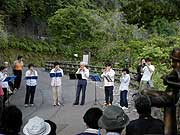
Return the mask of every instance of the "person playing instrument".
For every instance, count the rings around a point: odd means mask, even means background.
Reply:
[[[103,71],[102,75],[100,76],[104,78],[104,82],[105,96],[105,105],[112,105],[113,100],[113,96],[114,82],[115,71],[112,69],[112,67],[111,63],[108,63],[104,66],[106,67]]]
[[[82,79],[79,79],[78,81],[76,93],[76,98],[74,103],[73,104],[73,105],[77,105],[79,104],[79,100],[81,89],[82,91],[82,96],[80,105],[84,105],[85,101],[85,97],[86,91],[87,82],[89,75],[89,69],[87,69],[85,65],[87,64],[84,62],[80,62],[80,67],[77,71],[76,74],[80,74],[82,75]]]
[[[50,71],[50,77],[52,78],[51,83],[52,88],[53,102],[53,106],[60,106],[62,101],[62,95],[61,80],[62,76],[64,76],[63,70],[60,68],[60,66],[59,62],[55,62],[54,64],[54,68]]]
[[[27,107],[30,105],[31,106],[35,105],[34,104],[34,97],[37,83],[37,79],[38,75],[37,71],[34,69],[34,65],[33,64],[29,64],[28,67],[28,69],[25,74],[26,80],[26,91],[25,102],[24,106]]]

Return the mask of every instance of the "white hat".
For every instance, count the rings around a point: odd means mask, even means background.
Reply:
[[[25,125],[23,129],[23,133],[26,135],[48,135],[50,133],[51,129],[50,125],[41,118],[37,116],[34,117],[30,119],[29,120],[27,124]]]

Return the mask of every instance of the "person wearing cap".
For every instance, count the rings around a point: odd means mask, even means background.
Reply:
[[[85,101],[86,90],[87,82],[87,81],[89,77],[89,70],[90,69],[86,68],[86,62],[80,62],[80,68],[77,70],[76,74],[81,74],[82,78],[83,79],[79,79],[77,85],[76,96],[75,103],[74,101],[73,105],[78,105],[79,103],[79,99],[81,91],[82,91],[82,96],[80,105],[84,105]]]
[[[23,129],[23,133],[26,135],[49,135],[51,131],[51,127],[49,123],[45,121],[41,118],[37,116],[34,117],[28,120],[27,124],[25,125]]]
[[[110,105],[112,105],[113,100],[113,96],[114,82],[115,72],[112,68],[112,64],[111,63],[107,63],[105,66],[105,69],[104,69],[102,74],[101,75],[102,78],[104,78],[104,82],[105,98],[105,106]]]
[[[124,68],[122,71],[122,76],[120,78],[120,88],[119,86],[120,94],[120,106],[124,109],[128,109],[128,99],[127,101],[128,92],[130,81],[129,69],[128,68]]]
[[[151,102],[148,96],[139,94],[141,95],[138,95],[135,100],[135,107],[139,115],[139,118],[135,120],[133,120],[127,125],[126,130],[126,135],[142,135],[147,134],[164,135],[164,125],[162,121],[158,119],[153,118],[151,115]]]
[[[8,106],[3,110],[2,115],[0,118],[0,134],[3,135],[18,135],[21,129],[22,123],[22,113],[20,109],[13,105],[9,105],[11,106]]]
[[[154,86],[153,85],[152,76],[155,70],[154,64],[153,66],[151,63],[151,59],[149,58],[147,58],[145,59],[146,63],[143,69],[143,73],[140,83],[139,90],[142,90],[148,88],[153,88]]]
[[[61,80],[62,76],[64,76],[63,70],[60,68],[60,66],[59,62],[55,62],[54,64],[54,68],[50,71],[51,83],[52,88],[53,102],[53,106],[57,106],[55,105],[60,106],[62,103],[62,90],[61,86],[62,84]]]
[[[76,135],[100,135],[100,129],[99,131],[98,121],[101,116],[102,116],[102,110],[98,108],[91,108],[87,110],[83,117],[84,122],[86,123],[87,129],[83,132],[79,134]]]
[[[30,106],[34,106],[34,97],[36,89],[37,84],[38,74],[36,70],[35,71],[34,66],[33,64],[29,64],[28,67],[28,69],[25,74],[26,84],[26,92],[24,106],[27,107],[30,105]]]
[[[99,127],[105,129],[106,131],[106,135],[121,135],[121,133],[125,127],[126,127],[129,122],[129,118],[125,113],[123,109],[117,106],[111,105],[113,106],[109,106],[104,110],[103,114],[100,118],[98,122]]]
[[[22,56],[18,56],[17,58],[18,59],[14,61],[13,72],[16,77],[14,83],[14,89],[15,91],[20,88],[21,81],[22,77],[23,63],[23,57]]]

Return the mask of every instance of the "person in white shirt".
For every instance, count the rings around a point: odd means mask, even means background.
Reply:
[[[86,63],[84,62],[80,62],[80,68],[77,70],[76,74],[80,74],[82,75],[82,79],[79,79],[78,81],[76,93],[76,98],[74,103],[73,104],[73,105],[77,105],[79,104],[79,100],[81,89],[82,91],[82,96],[80,105],[84,105],[85,101],[85,97],[86,91],[87,82],[89,75],[89,69],[86,68]]]
[[[153,66],[151,63],[151,62],[150,58],[146,58],[146,65],[143,69],[143,75],[140,82],[140,86],[139,89],[141,90],[154,87],[153,85],[152,78],[153,73],[155,70],[154,64]]]
[[[3,100],[3,107],[5,107],[5,103],[8,98],[8,90],[9,88],[8,81],[3,81],[7,78],[5,77],[8,77],[8,73],[6,71],[6,67],[5,66],[1,66],[0,69],[0,82],[4,93]]]
[[[120,78],[120,88],[119,86],[120,94],[120,105],[123,109],[127,109],[128,107],[128,100],[127,99],[129,87],[130,81],[129,69],[128,68],[124,68],[122,71],[122,76]]]
[[[26,89],[25,102],[24,106],[27,107],[30,105],[31,106],[35,105],[34,104],[34,97],[37,84],[38,73],[37,72],[34,68],[34,65],[33,64],[29,64],[28,67],[28,69],[25,74],[26,84]]]
[[[115,72],[112,68],[112,65],[109,63],[105,65],[105,69],[104,69],[102,74],[101,75],[102,78],[104,78],[104,82],[105,96],[105,105],[112,105],[113,100],[113,96],[114,82]]]
[[[51,83],[52,88],[53,102],[53,106],[57,106],[55,105],[60,106],[62,103],[62,90],[61,86],[62,82],[61,84],[61,79],[64,75],[63,71],[60,67],[59,63],[57,62],[54,63],[54,67],[50,72],[50,77],[52,78]]]

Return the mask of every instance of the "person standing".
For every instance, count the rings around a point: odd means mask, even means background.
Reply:
[[[17,60],[15,61],[14,62],[13,72],[16,77],[14,83],[14,89],[15,91],[20,88],[21,81],[22,77],[23,63],[23,61],[22,56],[18,56]]]
[[[25,101],[25,105],[23,106],[27,107],[29,106],[29,102],[31,107],[32,106],[34,105],[34,97],[37,84],[38,73],[37,72],[34,68],[34,65],[33,64],[29,64],[28,67],[28,69],[25,74],[26,82],[26,92]]]
[[[80,67],[77,71],[76,74],[81,74],[82,78],[83,79],[79,79],[78,81],[76,93],[76,98],[74,103],[73,104],[73,105],[77,105],[79,104],[79,100],[81,89],[82,91],[82,96],[80,105],[84,105],[85,101],[86,90],[87,82],[89,75],[89,69],[87,69],[85,65],[87,64],[84,62],[80,62]]]
[[[109,63],[105,65],[106,68],[104,69],[102,75],[101,73],[101,77],[105,78],[104,79],[104,83],[105,95],[105,105],[112,105],[113,100],[113,96],[114,82],[115,72],[112,68],[112,65]]]
[[[6,71],[6,67],[2,66],[0,68],[0,80],[4,95],[3,98],[3,107],[5,107],[5,103],[8,98],[8,87],[9,89],[8,81],[5,81],[5,80],[8,75]]]
[[[128,68],[124,68],[122,71],[122,75],[120,79],[120,88],[119,86],[120,94],[120,105],[122,108],[123,109],[128,109],[128,102],[127,97],[128,99],[128,93],[130,80],[129,69]]]
[[[147,88],[151,88],[154,87],[153,84],[152,80],[152,76],[155,70],[154,64],[153,66],[151,63],[151,59],[150,58],[146,58],[146,64],[144,68],[143,69],[143,75],[140,82],[140,86],[139,89],[142,90]]]
[[[137,73],[135,77],[135,80],[139,82],[140,83],[143,73],[143,68],[145,67],[146,63],[144,58],[143,57],[140,61],[140,62],[137,68]]]
[[[63,70],[60,68],[60,64],[57,62],[54,63],[54,67],[50,72],[50,77],[52,78],[51,83],[52,88],[53,102],[53,106],[60,106],[60,104],[62,101],[62,95],[61,80],[62,76],[64,76]]]

